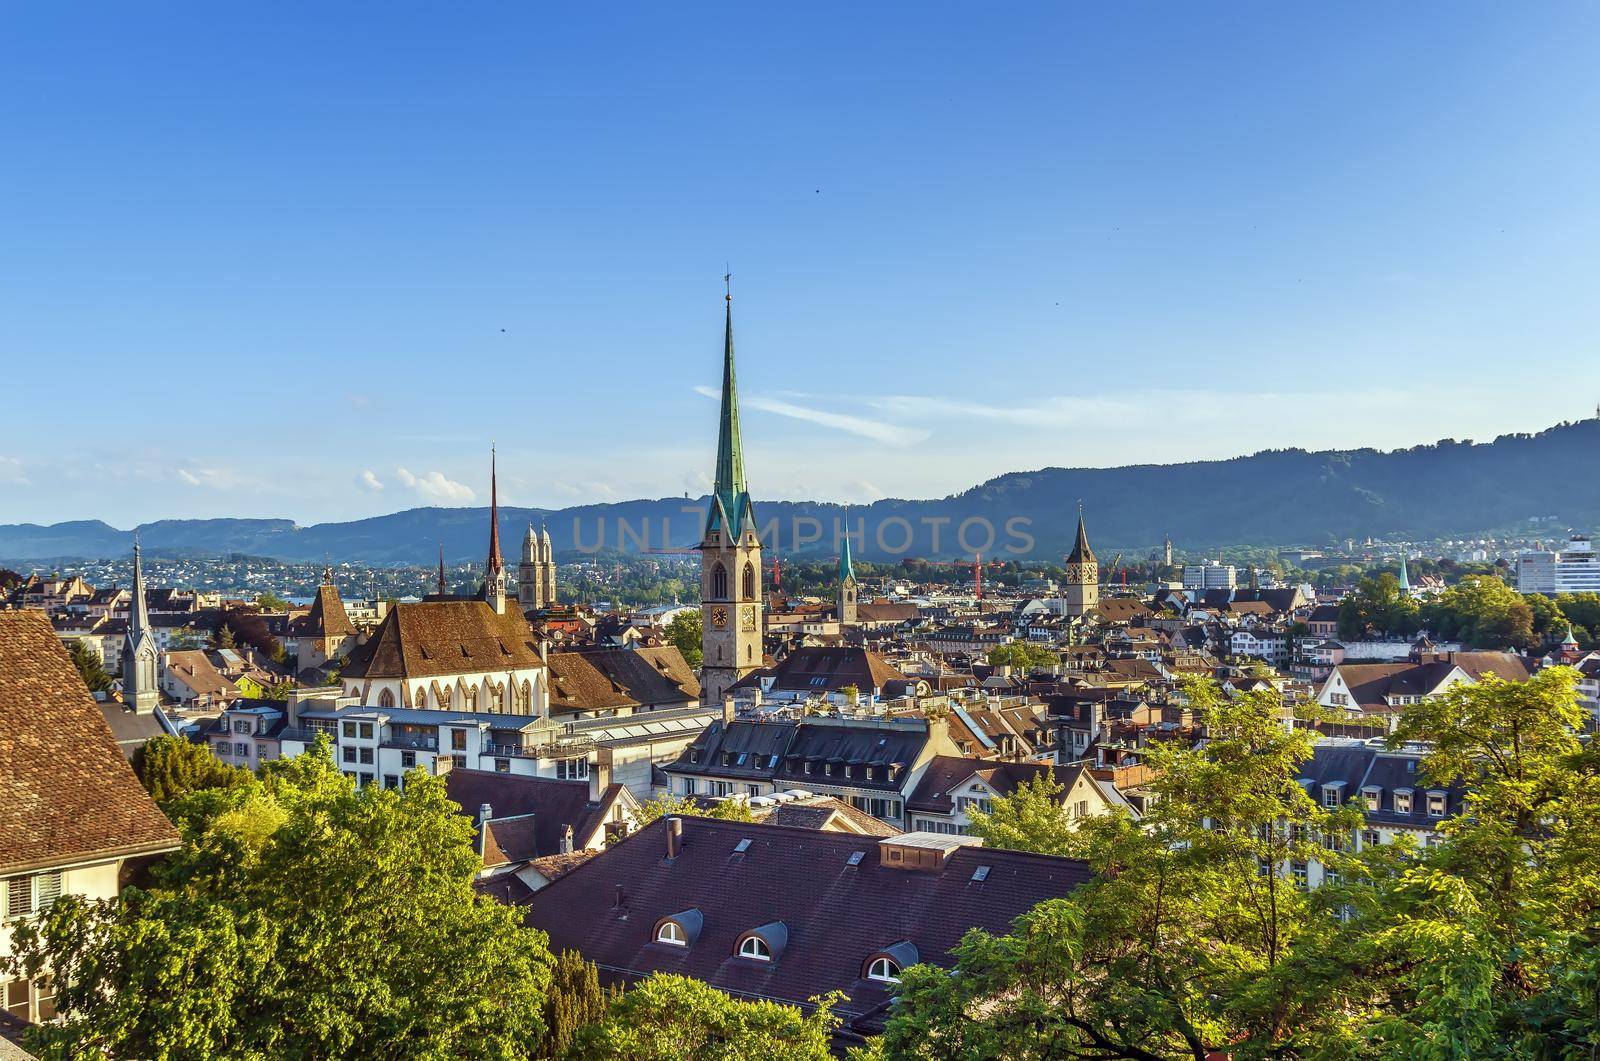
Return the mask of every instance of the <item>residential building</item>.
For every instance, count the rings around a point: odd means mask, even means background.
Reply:
[[[1588,534],[1576,534],[1570,538],[1566,549],[1559,552],[1545,551],[1525,553],[1518,557],[1517,588],[1521,593],[1539,593],[1551,596],[1559,593],[1600,592],[1600,555],[1594,551],[1592,539]]]
[[[1221,560],[1208,560],[1201,564],[1185,564],[1183,576],[1183,588],[1188,591],[1217,589],[1232,590],[1237,587],[1237,571],[1232,565],[1222,565]]]
[[[1098,780],[1085,762],[1063,767],[1044,763],[1012,762],[938,755],[930,762],[906,802],[911,831],[967,836],[971,827],[970,809],[992,814],[995,799],[1014,796],[1021,786],[1049,773],[1062,788],[1058,801],[1070,823],[1117,809],[1135,811],[1111,783]]]
[[[1003,935],[1013,920],[1044,900],[1065,896],[1091,877],[1086,862],[982,847],[963,837],[914,833],[885,838],[693,817],[662,818],[534,894],[528,902],[529,923],[549,934],[552,951],[573,949],[597,964],[603,981],[628,984],[659,972],[694,977],[733,996],[810,1007],[812,998],[836,990],[844,994],[833,1010],[843,1021],[840,1046],[883,1030],[900,973],[913,963],[953,966],[952,949],[972,927]]]
[[[0,610],[0,960],[10,956],[13,925],[40,916],[62,895],[73,894],[93,900],[114,898],[136,870],[150,859],[179,847],[179,835],[143,789],[45,613]],[[39,1022],[55,1016],[55,1006],[48,980],[32,981],[0,973],[0,1006],[22,1021]]]

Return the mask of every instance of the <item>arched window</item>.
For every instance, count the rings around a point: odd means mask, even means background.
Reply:
[[[726,599],[728,595],[728,580],[726,570],[721,563],[717,563],[712,570],[710,584],[711,591],[709,596],[717,600]]]
[[[532,701],[532,687],[529,681],[525,680],[522,685],[522,691],[521,696],[523,713],[532,713],[533,708]]]
[[[770,961],[772,956],[770,948],[765,941],[758,936],[752,935],[746,937],[740,945],[739,952],[740,956],[763,961]]]
[[[657,930],[656,941],[676,946],[685,947],[689,944],[682,928],[677,922],[669,920],[661,923]]]
[[[440,708],[448,710],[451,706],[452,700],[453,690],[449,688],[444,688],[439,692],[438,701]]]
[[[743,589],[743,599],[752,600],[757,596],[755,566],[748,560],[744,566],[742,579]]]
[[[878,957],[870,963],[867,973],[868,979],[891,983],[898,983],[901,970],[893,960],[887,957]]]
[[[379,706],[383,708],[393,708],[395,705],[393,693],[390,689],[385,688],[381,692],[379,698]]]
[[[478,692],[476,688],[468,688],[465,693],[465,710],[468,712],[476,712],[477,708]]]

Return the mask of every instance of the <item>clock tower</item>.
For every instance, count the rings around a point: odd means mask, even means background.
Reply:
[[[1067,558],[1063,591],[1063,613],[1070,617],[1081,617],[1097,608],[1099,601],[1098,563],[1089,544],[1080,503],[1076,541],[1073,550]]]
[[[725,343],[716,472],[701,546],[702,643],[701,702],[707,705],[720,704],[731,685],[763,664],[763,642],[761,546],[745,479],[735,379],[730,292],[725,298]]]

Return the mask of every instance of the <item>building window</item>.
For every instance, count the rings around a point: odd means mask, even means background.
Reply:
[[[758,936],[747,936],[741,944],[739,950],[740,956],[762,961],[771,961],[771,951],[767,943]]]
[[[901,969],[888,957],[880,957],[875,959],[870,963],[867,974],[868,979],[889,983],[898,983]]]
[[[682,790],[684,795],[694,795],[696,792],[696,782],[694,778],[685,778],[683,781],[683,788]]]
[[[355,739],[357,735],[357,731],[356,724],[352,721],[345,721],[342,726],[342,733],[344,738],[349,739]]]
[[[1428,813],[1430,817],[1443,817],[1446,812],[1446,796],[1442,793],[1430,793],[1428,796]]]
[[[1291,863],[1291,873],[1295,887],[1304,890],[1308,888],[1308,868],[1305,862],[1296,861]]]
[[[1381,843],[1381,833],[1376,829],[1367,828],[1362,831],[1362,845],[1364,849],[1378,847]]]
[[[498,758],[494,760],[494,768],[496,773],[510,773],[510,759]]]
[[[1394,795],[1394,809],[1396,813],[1403,814],[1407,814],[1411,813],[1411,793],[1397,791]]]
[[[748,600],[753,600],[757,597],[756,586],[756,575],[754,565],[747,561],[743,571],[743,589],[742,598]]]
[[[0,921],[14,921],[47,911],[62,894],[62,875],[60,871],[12,877],[3,882],[4,886],[0,890]]]
[[[392,709],[395,706],[393,692],[386,688],[380,692],[379,699],[379,706],[382,708],[388,708]]]
[[[726,797],[732,794],[732,783],[721,781],[710,781],[709,794],[715,797]]]
[[[398,775],[388,774],[383,775],[383,784],[385,788],[392,789],[396,789],[400,787]]]
[[[358,726],[360,739],[365,740],[371,740],[374,736],[374,727],[372,722],[361,722]]]
[[[452,751],[465,751],[467,746],[467,734],[465,729],[450,729],[450,747]],[[473,698],[469,690],[469,705]]]
[[[345,746],[342,750],[342,757],[344,762],[353,764],[357,762],[356,755],[357,749],[353,746]]]
[[[570,758],[556,761],[556,775],[559,780],[582,780],[587,779],[589,772],[589,763],[587,758]]]
[[[217,741],[214,747],[214,752],[219,756],[227,756],[231,754],[231,744],[227,741]]]
[[[374,752],[372,748],[368,747],[363,747],[359,749],[359,762],[363,765],[373,765],[374,761]]]
[[[409,769],[416,766],[416,753],[412,751],[401,751],[401,765],[403,769]]]
[[[1339,789],[1329,787],[1323,789],[1323,805],[1327,808],[1337,808],[1339,805]]]
[[[239,742],[234,745],[234,753],[237,757],[248,758],[250,747],[248,743]]]
[[[364,788],[372,784],[374,776],[371,772],[360,772],[358,775],[358,783],[359,787]]]
[[[665,921],[658,927],[655,941],[675,946],[682,947],[687,947],[687,939],[681,926],[673,921]]]
[[[728,580],[726,570],[721,563],[717,563],[712,570],[710,584],[711,588],[710,597],[715,600],[725,600],[728,596]]]
[[[757,797],[761,795],[761,788],[759,784],[746,784],[746,794],[752,797]]]

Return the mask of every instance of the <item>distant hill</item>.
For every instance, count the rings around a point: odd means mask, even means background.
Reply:
[[[1046,469],[1005,475],[937,501],[888,499],[850,510],[850,524],[866,520],[866,539],[854,546],[858,556],[998,554],[1057,558],[1069,548],[1081,498],[1096,551],[1148,550],[1167,533],[1187,551],[1226,545],[1318,545],[1344,537],[1463,537],[1539,528],[1543,534],[1600,525],[1600,420],[1584,420],[1533,434],[1506,435],[1484,444],[1450,440],[1391,452],[1274,450],[1228,460],[1099,469]],[[291,560],[337,559],[373,563],[432,563],[441,540],[451,561],[482,558],[487,545],[487,508],[421,508],[361,520],[301,527],[282,519],[165,520],[137,528],[150,549],[212,555],[235,552]],[[501,532],[507,559],[514,565],[525,526],[545,520],[558,553],[597,548],[686,547],[699,537],[706,498],[639,500],[558,510],[502,509]],[[0,525],[0,561],[121,556],[131,549],[133,533],[91,519],[50,525]],[[778,523],[781,553],[833,554],[832,529],[844,510],[830,503],[756,502],[762,525]]]

